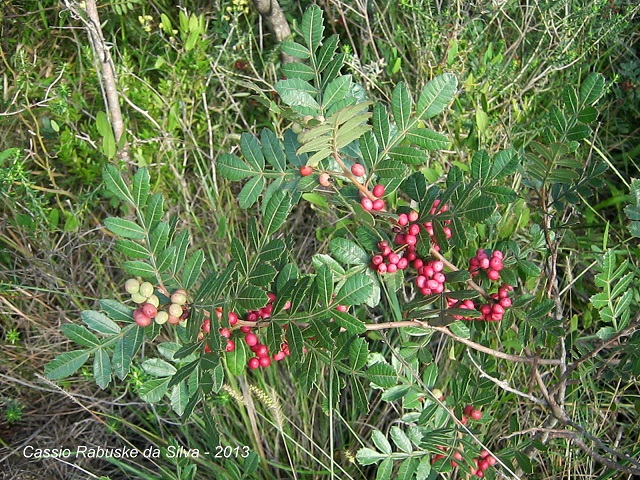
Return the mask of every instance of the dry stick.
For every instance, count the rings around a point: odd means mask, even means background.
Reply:
[[[86,0],[84,10],[89,20],[84,19],[79,12],[82,8],[78,3],[65,0],[65,6],[78,18],[84,23],[88,31],[95,59],[100,65],[100,69],[104,98],[109,115],[116,145],[118,145],[124,132],[124,124],[119,102],[119,95],[117,90],[116,75],[114,64],[102,32],[100,20],[95,0]],[[118,153],[122,160],[127,161],[129,156],[127,148],[123,148]]]
[[[278,44],[291,35],[291,31],[287,20],[277,0],[253,0],[254,5],[266,23],[268,28],[273,34]],[[283,52],[282,51],[281,58],[283,63],[291,63],[297,60],[293,57]]]

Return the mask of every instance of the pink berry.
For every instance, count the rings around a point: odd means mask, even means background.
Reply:
[[[470,416],[471,416],[472,419],[477,421],[481,419],[483,415],[481,411],[476,409],[473,409]]]
[[[503,265],[502,260],[499,259],[495,257],[492,257],[489,262],[489,266],[491,269],[499,271],[503,269]]]
[[[512,303],[512,301],[510,298],[506,297],[500,299],[500,304],[504,309],[511,307]]]
[[[259,365],[264,368],[270,366],[271,362],[271,358],[268,356],[263,356],[259,357]]]
[[[412,224],[408,229],[408,233],[415,236],[419,234],[420,232],[420,225],[418,224]]]
[[[379,184],[378,184],[376,185],[375,185],[372,191],[373,195],[377,198],[381,198],[384,196],[385,192],[385,188],[383,185]]]
[[[231,352],[235,350],[235,343],[233,340],[229,339],[228,339],[226,343],[226,347],[225,348],[226,352]]]
[[[308,176],[312,174],[313,172],[313,171],[312,167],[306,165],[301,167],[300,167],[299,171],[302,176]]]
[[[387,265],[383,263],[383,264],[378,265],[377,268],[378,273],[383,274],[387,272]]]
[[[351,171],[354,176],[359,177],[363,176],[365,174],[365,170],[364,166],[358,163],[356,163],[351,166]]]
[[[360,203],[364,210],[369,211],[371,211],[373,208],[373,204],[372,200],[367,197],[363,197],[365,198],[362,198]]]
[[[388,257],[388,261],[392,264],[397,264],[400,259],[399,255],[395,253],[391,253]]]
[[[410,222],[416,222],[419,217],[419,215],[417,211],[413,210],[408,214],[408,218]]]
[[[488,278],[491,280],[495,281],[499,279],[500,277],[500,272],[496,270],[489,270],[487,273]]]
[[[417,237],[414,235],[409,234],[405,235],[405,243],[408,245],[416,245],[417,241]]]
[[[390,273],[395,273],[398,269],[398,268],[397,264],[389,264],[387,267],[387,272]]]
[[[282,351],[281,351],[272,356],[275,361],[280,361],[284,359],[285,357],[285,353]]]
[[[373,210],[377,211],[381,211],[384,210],[385,206],[385,202],[381,199],[378,198],[372,202],[372,206]]]
[[[251,369],[255,369],[259,368],[260,364],[260,362],[259,358],[255,357],[253,357],[248,360],[248,367]]]
[[[330,176],[328,173],[324,172],[318,177],[318,182],[321,186],[328,187],[331,185]]]
[[[231,330],[228,328],[224,327],[219,329],[219,333],[221,336],[226,338],[229,339],[231,335]]]
[[[405,214],[403,213],[399,215],[398,220],[398,224],[401,226],[406,226],[409,222],[408,216]]]
[[[202,327],[203,332],[208,333],[210,333],[211,326],[210,319],[206,319],[203,323],[201,329]]]
[[[243,326],[240,328],[241,332],[246,334],[251,332],[252,327],[250,326]]]
[[[229,312],[228,315],[228,317],[229,325],[232,326],[236,325],[238,321],[238,316],[237,314],[233,312]]]
[[[250,346],[250,347],[255,345],[258,344],[258,340],[257,336],[253,333],[247,333],[245,336],[245,341],[248,346]]]
[[[141,327],[146,327],[150,325],[152,321],[151,317],[147,316],[141,309],[136,309],[133,313],[133,315],[135,323]]]
[[[403,257],[404,258],[400,258],[397,264],[397,268],[402,270],[406,269],[408,265],[408,261],[407,259]]]
[[[337,311],[343,312],[347,312],[348,308],[346,305],[338,305],[336,308]]]
[[[379,265],[384,262],[384,257],[383,259],[382,255],[375,255],[372,259],[372,264],[376,266]]]
[[[149,303],[143,303],[140,307],[141,311],[148,317],[153,318],[157,315],[157,308],[153,305]]]

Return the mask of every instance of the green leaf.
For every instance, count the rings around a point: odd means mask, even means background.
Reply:
[[[449,325],[450,331],[459,337],[467,339],[471,336],[469,328],[466,323],[461,321],[457,321]]]
[[[133,177],[133,183],[132,187],[133,191],[133,197],[134,205],[139,209],[143,208],[146,204],[149,195],[150,185],[150,179],[148,171],[146,168],[139,168],[135,175]]]
[[[356,458],[359,464],[363,466],[374,464],[388,457],[387,456],[369,448],[360,448],[356,454]]]
[[[247,285],[238,294],[236,299],[239,305],[247,310],[255,310],[264,307],[268,301],[268,297],[266,292],[256,286],[251,285]]]
[[[260,144],[255,136],[246,132],[241,135],[240,146],[243,156],[254,170],[261,173],[265,167],[265,161]]]
[[[324,29],[322,14],[322,10],[316,5],[313,5],[305,11],[301,24],[301,30],[304,41],[309,50],[313,52],[317,49],[322,41]]]
[[[286,167],[286,157],[284,151],[280,142],[274,133],[266,128],[261,131],[261,141],[263,154],[267,162],[277,170],[283,172]]]
[[[394,458],[385,458],[380,464],[377,469],[376,476],[376,480],[390,480],[393,472],[394,462]]]
[[[288,329],[286,332],[286,337],[289,348],[292,355],[294,359],[298,359],[302,356],[303,352],[304,344],[303,336],[300,328],[294,323],[289,323]]]
[[[102,334],[109,335],[116,335],[120,333],[121,329],[118,325],[101,312],[90,310],[81,311],[81,318],[90,329]]]
[[[419,464],[418,458],[414,457],[409,457],[403,461],[398,469],[397,474],[394,480],[410,480],[414,479],[415,474]]]
[[[335,34],[324,40],[322,45],[316,56],[316,67],[318,72],[322,72],[330,63],[334,58],[337,47],[339,43],[339,36]],[[333,80],[334,76],[330,72],[326,72],[323,80],[323,85]],[[339,64],[338,71],[341,66]],[[343,55],[339,56],[343,58]]]
[[[384,454],[391,455],[392,451],[392,448],[390,443],[382,432],[378,430],[373,430],[371,434],[371,438],[375,446]]]
[[[307,82],[298,79],[279,80],[274,86],[275,90],[280,96],[283,102],[288,105],[293,107],[297,106],[311,109],[317,112],[320,110],[320,106],[312,95],[317,94],[317,90]]]
[[[411,442],[409,438],[403,430],[396,426],[392,426],[390,430],[390,436],[393,441],[399,450],[403,452],[408,454],[412,453],[413,449]]]
[[[579,141],[583,139],[588,137],[591,133],[591,129],[586,125],[578,124],[569,129],[566,133],[566,139],[570,141]]]
[[[128,220],[117,217],[109,217],[104,220],[105,227],[116,235],[121,237],[140,240],[146,238],[146,233],[144,229],[133,221]]]
[[[151,358],[153,359],[148,359],[143,362],[142,367],[145,372],[155,377],[166,377],[174,375],[177,371],[175,367],[171,364],[159,358]]]
[[[291,40],[286,40],[280,43],[281,50],[286,54],[296,58],[305,59],[310,57],[311,53],[306,47],[302,45]]]
[[[235,181],[241,180],[256,173],[251,167],[237,156],[228,153],[224,153],[218,157],[216,165],[219,173],[221,175],[228,180]]]
[[[189,396],[186,382],[183,381],[173,386],[170,395],[171,404],[173,411],[179,415],[183,414],[189,400]]]
[[[140,387],[138,391],[138,394],[142,400],[148,403],[157,403],[163,398],[168,388],[170,377],[166,377],[168,378],[153,379],[145,381]]]
[[[395,386],[397,383],[397,374],[391,365],[384,363],[375,363],[366,371],[365,376],[370,382],[383,388],[389,388]]]
[[[566,85],[562,91],[562,95],[564,104],[567,109],[571,114],[575,114],[578,112],[579,108],[578,96],[576,90],[570,85]]]
[[[440,113],[446,108],[455,95],[457,88],[457,78],[452,74],[446,73],[436,77],[425,85],[418,99],[416,110],[417,117],[425,120],[431,118]]]
[[[279,323],[275,322],[271,322],[266,329],[265,334],[265,344],[268,348],[270,352],[279,352],[282,342],[282,336],[283,332],[282,328]]]
[[[102,349],[98,349],[95,354],[93,366],[93,373],[96,383],[101,389],[105,389],[110,383],[112,374],[111,363],[107,352]]]
[[[142,344],[144,337],[144,329],[136,325],[132,325],[128,331],[120,338],[117,341],[115,345],[112,360],[112,366],[115,374],[119,379],[124,379],[129,372],[132,360]]]
[[[163,213],[163,209],[164,199],[161,193],[157,193],[152,195],[145,208],[144,213],[144,223],[145,227],[149,230],[153,229],[156,225],[162,219]]]
[[[291,62],[285,64],[281,66],[281,71],[285,78],[296,78],[300,79],[304,81],[310,81],[315,79],[316,74],[313,68],[303,63],[299,62]],[[301,45],[299,46],[305,49],[306,52],[301,52],[307,54],[307,58],[309,55],[307,49]]]
[[[270,286],[276,276],[278,272],[275,267],[269,264],[265,263],[264,264],[260,264],[253,269],[248,277],[248,281],[253,285],[265,287]]]
[[[123,267],[126,272],[133,276],[139,276],[145,279],[154,279],[156,275],[155,269],[150,265],[148,263],[136,260],[128,261],[123,263]]]
[[[329,244],[330,251],[337,260],[345,264],[350,264],[363,265],[369,262],[369,256],[359,245],[352,241],[347,239],[338,237],[331,240]]]
[[[134,309],[127,305],[121,303],[116,300],[112,299],[101,299],[99,302],[102,309],[107,315],[110,319],[115,321],[132,322],[132,315]]]
[[[481,196],[470,201],[464,213],[467,218],[475,222],[482,222],[492,215],[496,207],[495,201],[491,197],[485,196]]]
[[[416,145],[430,151],[447,149],[449,147],[450,143],[449,139],[444,135],[427,128],[413,128],[407,132],[406,138]]]
[[[113,165],[110,164],[106,166],[102,170],[104,184],[109,191],[121,200],[129,203],[130,205],[135,206],[132,194],[127,185],[124,181],[119,170]]]
[[[188,230],[182,230],[172,241],[172,246],[175,247],[175,252],[170,256],[171,264],[171,268],[172,272],[176,274],[182,269],[190,242],[190,235]]]
[[[331,314],[338,325],[343,328],[348,332],[352,334],[358,334],[363,333],[367,330],[364,324],[365,323],[360,320],[347,312],[342,312],[335,309]]]
[[[351,75],[343,75],[331,81],[326,87],[322,96],[322,104],[326,112],[334,104],[344,99],[351,88],[352,82]]]
[[[204,262],[204,254],[200,249],[190,256],[185,265],[182,276],[182,284],[183,288],[188,289],[194,284],[200,275],[202,270],[202,266]]]
[[[387,147],[390,139],[390,131],[391,131],[389,119],[386,109],[382,103],[375,103],[373,110],[373,132],[380,146],[384,149]]]
[[[402,191],[403,191],[413,200],[420,203],[425,198],[427,189],[427,182],[425,177],[423,173],[419,172],[415,172],[410,176],[405,179],[401,186]]]
[[[580,101],[583,106],[593,105],[602,95],[604,91],[605,81],[603,75],[596,73],[590,73],[583,83],[580,89]]]
[[[149,244],[151,251],[151,255],[157,256],[166,246],[169,236],[169,225],[165,222],[160,222],[152,232],[149,237]]]
[[[100,344],[100,340],[91,332],[85,327],[80,325],[70,324],[64,324],[61,328],[62,333],[68,338],[72,341],[80,345],[87,347],[95,347]]]
[[[255,176],[248,181],[244,186],[238,196],[239,205],[241,209],[246,209],[252,206],[258,199],[264,188],[265,184],[265,178],[261,176]]]
[[[117,239],[116,242],[116,249],[127,256],[131,258],[138,259],[147,259],[150,257],[151,253],[147,248],[131,240],[127,239]]]
[[[487,152],[483,150],[479,150],[473,155],[470,167],[473,180],[485,180],[489,175],[490,169],[491,167],[490,162],[490,158]]]
[[[399,147],[394,147],[389,150],[389,155],[393,161],[399,161],[409,165],[421,165],[427,162],[427,158],[426,154],[422,151],[412,147],[406,146],[397,146]]]
[[[259,257],[261,262],[270,262],[275,261],[280,259],[284,256],[286,247],[284,240],[279,238],[276,238],[268,243],[261,249]]]
[[[267,238],[277,231],[285,222],[292,206],[292,200],[291,195],[287,192],[283,190],[277,192],[271,197],[266,205],[264,215],[264,237]]]
[[[156,267],[157,272],[162,272],[166,271],[169,267],[171,263],[177,262],[179,258],[176,247],[172,245],[161,252],[158,256],[156,260]],[[176,271],[172,273],[177,273]],[[145,274],[140,274],[143,276]]]
[[[596,120],[598,115],[598,111],[595,107],[587,106],[578,112],[577,116],[577,120],[582,123],[586,124],[590,124]]]
[[[391,159],[383,160],[376,165],[375,171],[377,175],[381,178],[403,178],[408,168],[402,163],[396,160]]]
[[[510,175],[515,172],[519,164],[519,159],[517,153],[513,148],[508,150],[500,151],[494,157],[490,175],[491,179],[498,179]]]
[[[363,368],[366,364],[369,352],[367,342],[362,338],[356,337],[349,346],[349,364],[352,370],[356,372]]]
[[[376,144],[372,132],[366,132],[359,138],[359,144],[362,155],[365,165],[369,168],[377,161],[377,157],[378,153]]]
[[[368,299],[372,292],[373,288],[373,282],[369,276],[362,274],[357,274],[349,277],[342,286],[336,295],[335,304],[338,305],[358,305],[363,303]]]
[[[399,129],[403,131],[406,130],[410,120],[411,110],[412,106],[410,97],[404,82],[399,82],[393,91],[391,100],[392,112],[396,123]]]
[[[321,304],[328,307],[331,303],[332,296],[334,291],[334,282],[332,272],[326,265],[322,265],[316,272],[315,284]]]
[[[236,348],[231,352],[227,352],[224,358],[226,362],[227,367],[232,375],[236,376],[241,375],[246,371],[247,367],[247,363],[249,352],[248,352],[244,342],[238,341],[236,344]]]
[[[50,380],[56,380],[68,377],[74,373],[85,364],[89,357],[89,354],[87,350],[74,350],[76,351],[66,352],[56,357],[51,361],[45,365],[45,376]]]

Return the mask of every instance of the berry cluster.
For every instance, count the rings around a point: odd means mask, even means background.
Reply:
[[[477,276],[481,271],[485,271],[489,279],[496,282],[500,277],[500,271],[504,268],[503,263],[503,253],[499,250],[493,251],[490,257],[484,249],[478,249],[475,257],[471,258],[469,262],[469,271],[473,277]]]
[[[479,310],[482,314],[482,319],[486,321],[501,321],[507,308],[508,308],[512,305],[512,301],[509,297],[509,291],[513,290],[512,286],[504,283],[499,289],[497,293],[491,294],[491,297],[494,303],[484,304],[479,307]]]
[[[484,478],[484,471],[488,469],[490,466],[494,466],[497,462],[496,458],[491,455],[489,451],[483,450],[480,454],[480,456],[472,459],[474,463],[476,470],[471,472],[474,475],[480,478]]]
[[[472,405],[466,405],[463,410],[463,414],[460,419],[460,422],[465,426],[469,418],[473,420],[477,421],[481,420],[483,415],[481,411],[477,409]]]
[[[360,203],[363,209],[367,211],[383,211],[386,207],[384,200],[380,197],[383,197],[385,193],[385,188],[382,184],[378,184],[374,186],[371,192],[375,199],[371,200],[370,198],[365,196],[361,199]]]
[[[230,327],[220,327],[219,334],[223,337],[227,339],[225,348],[226,352],[231,352],[235,350],[235,342],[231,338],[231,327],[238,323],[238,315],[234,312],[228,312],[228,322]],[[203,322],[201,329],[202,331],[197,339],[202,340],[205,334],[209,334],[211,329],[211,322],[209,318],[206,318]],[[216,306],[215,310],[216,316],[220,322],[222,318],[222,308]],[[206,344],[204,349],[205,353],[209,353],[212,349]]]
[[[160,302],[159,298],[155,293],[155,287],[149,282],[140,282],[140,280],[135,278],[130,278],[125,283],[125,289],[131,296],[132,301],[140,306],[133,313],[134,320],[140,327],[146,327],[150,325],[152,320],[161,325],[165,323],[176,324],[185,321],[188,317],[188,310],[184,306],[187,301],[187,292],[181,288],[172,293],[169,301],[172,303],[160,306]]]
[[[449,204],[445,204],[440,207],[440,200],[436,199],[433,204],[430,210],[430,215],[435,215],[449,211],[450,207]],[[432,222],[425,222],[423,225],[426,230],[430,236],[433,247],[436,251],[440,251],[440,248],[435,240],[435,236]],[[452,230],[447,226],[451,223],[451,219],[443,221],[443,231],[445,235],[446,239],[452,238]]]
[[[464,300],[460,301],[452,298],[447,298],[447,302],[448,308],[454,308],[468,310],[475,310],[475,305],[473,301],[469,299]],[[454,319],[461,320],[466,319],[467,321],[471,317],[466,317],[462,315],[453,315]]]
[[[382,274],[387,273],[395,273],[398,269],[402,270],[408,267],[408,260],[400,254],[394,252],[386,241],[382,241],[377,244],[380,253],[372,257],[371,264],[371,268]]]

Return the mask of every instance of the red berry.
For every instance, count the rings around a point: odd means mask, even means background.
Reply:
[[[478,464],[478,468],[483,471],[488,469],[490,465],[488,461],[486,460],[481,460]]]
[[[348,308],[346,305],[338,305],[336,308],[337,311],[343,312],[347,312]]]
[[[202,325],[202,330],[206,333],[210,333],[211,324],[210,319],[205,319]]]
[[[387,272],[387,265],[383,263],[379,265],[378,264],[377,269],[378,273],[383,274]]]
[[[363,176],[365,174],[365,170],[364,166],[358,163],[356,163],[351,166],[351,171],[354,176],[359,177]]]
[[[467,405],[464,409],[463,411],[465,415],[470,416],[471,416],[472,411],[474,410],[474,406],[472,405]]]
[[[379,184],[378,184],[376,185],[375,185],[372,191],[373,195],[377,198],[381,198],[384,196],[385,192],[385,188],[383,185]]]
[[[487,273],[487,275],[489,279],[494,281],[499,280],[500,276],[500,272],[496,270],[489,270]]]
[[[235,343],[233,340],[229,339],[228,339],[226,343],[226,348],[225,348],[227,352],[231,352],[235,350]]]
[[[477,421],[481,419],[482,419],[483,414],[480,410],[474,409],[471,413],[471,415],[470,415],[472,419]]]
[[[416,244],[417,242],[417,237],[414,235],[408,234],[406,235],[405,236],[405,242],[406,244],[411,246]]]
[[[258,338],[254,333],[248,332],[245,336],[245,341],[248,346],[253,346],[259,343]]]
[[[236,325],[238,321],[238,316],[237,314],[233,312],[229,312],[228,315],[228,317],[229,325],[232,326]]]
[[[363,197],[365,198],[362,198],[360,203],[364,210],[369,211],[371,211],[373,208],[373,204],[372,200],[367,197]]]
[[[268,356],[268,349],[266,345],[261,344],[257,344],[250,348],[258,357]]]
[[[210,353],[212,351],[210,347],[208,347],[210,346],[205,344],[204,351],[205,354]]]
[[[489,266],[491,269],[499,271],[503,269],[503,265],[502,260],[495,257],[492,257],[489,262]]]
[[[409,222],[408,216],[405,214],[403,213],[399,215],[398,219],[398,223],[400,226],[404,226],[408,224]]]
[[[387,272],[390,273],[395,273],[398,269],[398,268],[397,264],[389,264],[387,267]]]
[[[382,255],[375,255],[372,259],[372,264],[376,266],[379,265],[384,262],[384,259]]]
[[[231,335],[231,330],[228,328],[224,327],[219,329],[219,334],[224,337],[228,339],[229,339]]]
[[[272,356],[275,361],[280,361],[285,358],[285,353],[282,351],[281,351]]]
[[[403,257],[404,258],[400,258],[397,264],[397,268],[403,270],[408,267],[408,261],[407,259]]]
[[[150,325],[152,321],[152,319],[148,316],[140,309],[136,309],[133,314],[134,319],[135,323],[141,327],[146,327]]]
[[[153,318],[156,316],[157,312],[157,308],[153,305],[149,303],[143,303],[140,307],[141,311],[148,317]]]
[[[250,332],[251,332],[252,327],[250,326],[243,326],[240,328],[241,332],[246,334]]]
[[[259,362],[260,366],[264,368],[268,367],[271,363],[271,358],[268,356],[260,356],[259,358]]]
[[[383,200],[378,198],[372,202],[372,206],[373,210],[378,211],[384,210],[385,206],[385,204]]]
[[[260,360],[256,357],[253,357],[248,360],[248,367],[251,369],[255,369],[259,368],[260,364]]]
[[[313,171],[312,167],[306,165],[301,167],[300,167],[299,171],[302,176],[308,176],[312,174],[313,172]]]

